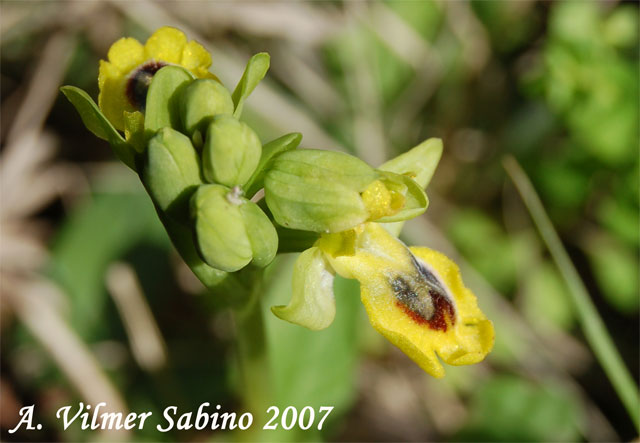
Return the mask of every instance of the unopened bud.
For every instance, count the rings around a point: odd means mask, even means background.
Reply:
[[[192,82],[185,90],[181,97],[181,115],[184,129],[188,135],[193,135],[195,131],[200,131],[201,135],[203,136],[209,123],[210,123],[214,116],[221,114],[232,114],[234,110],[234,104],[229,92],[220,82],[210,79],[199,79]]]
[[[261,156],[261,142],[253,130],[246,124],[229,115],[217,115],[208,126],[203,149],[203,170],[205,179],[210,182],[223,184],[230,187],[245,184],[255,171]]]
[[[265,176],[265,192],[266,202],[278,223],[287,228],[319,232],[337,232],[349,229],[369,219],[370,215],[361,195],[377,178],[377,173],[368,165],[355,157],[338,152],[315,150],[292,150],[280,154],[273,160],[273,164]]]
[[[178,219],[188,218],[188,201],[191,194],[201,182],[200,163],[198,156],[190,141],[186,136],[171,128],[163,128],[150,140],[145,155],[145,160],[142,172],[142,179],[149,193],[158,207],[163,211],[168,213]]]
[[[266,266],[274,258],[277,251],[278,239],[275,229],[269,219],[256,204],[249,201],[239,195],[239,188],[230,189],[224,186],[215,184],[201,185],[191,199],[191,215],[195,223],[196,244],[204,261],[212,267],[226,271],[233,272],[243,268],[251,261],[258,266]]]

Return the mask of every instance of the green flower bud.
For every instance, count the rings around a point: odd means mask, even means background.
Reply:
[[[237,187],[230,189],[224,186],[215,184],[201,185],[191,198],[191,215],[195,222],[196,243],[201,256],[206,263],[215,268],[229,272],[233,272],[243,268],[252,261],[258,266],[265,266],[274,258],[277,251],[278,238],[275,229],[268,218],[257,205],[241,197],[241,190]]]
[[[191,194],[202,182],[200,172],[200,160],[188,137],[171,128],[163,128],[150,140],[145,155],[142,171],[142,181],[156,204],[161,210],[168,213],[178,219],[185,218],[188,213],[188,201]]]
[[[257,135],[249,126],[229,115],[217,115],[208,126],[203,151],[203,170],[205,179],[210,182],[219,183],[230,187],[245,184],[255,171],[261,156],[261,143]]]
[[[189,135],[193,136],[195,131],[200,131],[202,136],[214,116],[221,114],[232,114],[234,111],[234,103],[228,90],[220,83],[212,79],[199,79],[192,82],[185,90],[181,97],[181,115],[184,129]]]
[[[171,127],[175,129],[180,129],[179,98],[188,85],[193,81],[194,77],[189,71],[179,66],[170,65],[162,68],[154,75],[149,86],[145,101],[145,111],[144,126],[147,139],[152,136],[157,131],[165,127]]]
[[[283,153],[274,158],[272,166],[265,175],[264,185],[266,202],[277,223],[288,228],[319,232],[337,232],[351,228],[369,219],[370,214],[360,194],[379,176],[370,166],[353,156],[337,152],[317,150],[292,150]]]
[[[258,205],[250,201],[245,200],[240,207],[253,255],[252,263],[259,267],[263,267],[269,264],[275,257],[278,247],[278,236],[274,226],[267,216]]]

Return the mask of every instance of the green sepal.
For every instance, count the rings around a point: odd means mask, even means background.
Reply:
[[[433,175],[441,157],[443,146],[442,140],[437,138],[432,138],[423,142],[406,152],[386,162],[377,169],[392,172],[398,174],[407,174],[424,189],[427,187]]]
[[[376,222],[384,223],[404,221],[415,217],[425,212],[428,206],[428,198],[425,192],[416,181],[407,176],[384,171],[378,171],[381,175],[380,179],[390,191],[400,192],[405,198],[405,203],[402,209],[395,214],[377,219]]]
[[[180,98],[187,85],[193,81],[195,77],[187,70],[178,66],[170,65],[164,67],[157,71],[153,77],[146,96],[145,115],[144,127],[147,139],[151,137],[157,131],[165,127],[170,127],[181,131],[180,106]]]
[[[369,165],[354,157],[346,154],[331,151],[311,150],[291,150],[274,157],[272,166],[265,175],[264,185],[266,202],[277,223],[287,228],[319,232],[337,232],[351,228],[367,220],[369,214],[362,200],[360,193],[379,176]]]
[[[399,174],[408,174],[422,189],[426,189],[431,180],[442,154],[443,148],[442,139],[432,138],[425,141],[408,151],[386,162],[377,169],[392,172]],[[383,224],[386,230],[392,234],[398,237],[405,222],[401,221],[399,222],[387,223]]]
[[[249,126],[230,115],[216,115],[208,127],[202,153],[203,173],[206,180],[213,183],[219,183],[231,187],[245,184],[255,171],[261,156],[261,143],[257,135]]]
[[[62,92],[77,110],[86,128],[99,138],[107,141],[118,158],[129,167],[135,171],[135,150],[122,136],[102,113],[97,105],[87,93],[81,89],[73,86],[64,86],[60,88]]]
[[[336,311],[335,300],[333,289],[334,274],[325,259],[321,250],[317,247],[313,247],[303,252],[295,262],[292,283],[292,298],[287,306],[274,306],[270,309],[278,317],[286,321],[314,330],[322,330],[329,326],[334,320]]]
[[[158,208],[167,213],[176,220],[189,220],[189,208],[188,204],[190,196],[202,182],[200,172],[200,160],[188,137],[171,128],[162,128],[149,142],[144,157],[141,178],[145,186]]]
[[[243,214],[240,210],[241,201],[236,202],[229,198],[231,190],[225,186],[214,184],[207,184],[200,186],[191,198],[191,216],[195,224],[195,237],[197,248],[203,260],[212,267],[229,272],[234,272],[244,267],[252,260],[253,254],[252,246],[246,231]]]
[[[278,235],[272,223],[259,206],[254,203],[246,200],[240,207],[240,212],[242,213],[247,235],[252,248],[253,256],[252,262],[255,266],[263,267],[267,266],[275,257],[278,250]]]
[[[205,133],[208,125],[215,115],[224,114],[232,114],[234,110],[234,103],[228,90],[218,81],[211,79],[197,79],[186,87],[180,98],[181,114],[183,127],[188,135],[193,136],[195,131],[200,131],[201,136]]]
[[[298,133],[289,133],[269,142],[262,146],[262,153],[257,167],[252,176],[244,187],[246,195],[250,197],[254,195],[257,191],[263,187],[264,183],[264,177],[267,170],[270,166],[271,160],[280,153],[295,149],[300,143],[302,139],[302,134]]]
[[[239,118],[242,112],[244,102],[251,93],[266,74],[270,65],[270,57],[268,53],[258,53],[251,57],[246,66],[245,70],[241,79],[237,85],[232,95],[233,101],[235,106],[234,117]]]

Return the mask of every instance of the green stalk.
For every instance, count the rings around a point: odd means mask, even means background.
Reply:
[[[263,270],[254,269],[252,273],[252,282],[250,299],[246,305],[234,311],[236,330],[238,354],[241,376],[241,389],[247,410],[253,414],[255,423],[261,427],[265,422],[267,406],[274,401],[271,392],[270,365],[268,354],[264,320],[262,310]]]
[[[619,353],[588,293],[586,288],[562,244],[533,186],[515,158],[508,156],[503,161],[504,166],[519,192],[555,262],[568,286],[570,296],[586,338],[595,355],[608,377],[631,418],[637,430],[640,431],[640,400],[636,384],[625,366]]]

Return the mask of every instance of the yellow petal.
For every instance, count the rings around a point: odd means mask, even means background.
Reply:
[[[144,48],[138,41],[133,38],[122,38],[112,44],[108,52],[108,58],[111,63],[120,70],[121,73],[125,75],[134,68],[144,61]]]
[[[175,64],[179,64],[182,59],[183,50],[187,42],[187,38],[183,32],[175,28],[169,27],[162,27],[155,31],[149,38],[144,46],[145,58],[147,60],[151,59]]]
[[[493,325],[478,308],[475,296],[463,285],[458,267],[444,255],[426,248],[414,248],[410,250],[377,223],[367,223],[356,232],[355,255],[331,255],[325,247],[324,252],[337,273],[345,277],[359,279],[361,286],[361,298],[373,327],[402,350],[427,372],[435,377],[444,377],[444,370],[437,356],[447,363],[454,365],[472,364],[481,361],[493,346]],[[322,238],[317,245],[322,248],[325,244]]]
[[[207,78],[208,69],[211,64],[211,56],[207,50],[197,42],[191,39],[184,47],[182,52],[181,65],[190,70],[199,78]]]
[[[122,74],[118,67],[111,63],[101,60],[99,70],[99,76],[98,80],[100,91],[98,99],[98,103],[100,108],[109,121],[110,120],[114,127],[119,130],[124,130],[124,124],[123,113],[126,111],[132,112],[135,110],[127,98],[126,93],[127,77]]]
[[[320,249],[315,246],[304,251],[297,259],[294,268],[292,288],[292,298],[287,306],[272,306],[272,312],[283,320],[306,327],[312,330],[320,330],[329,326],[333,321],[336,311],[333,290],[333,284],[334,276],[327,264]]]

